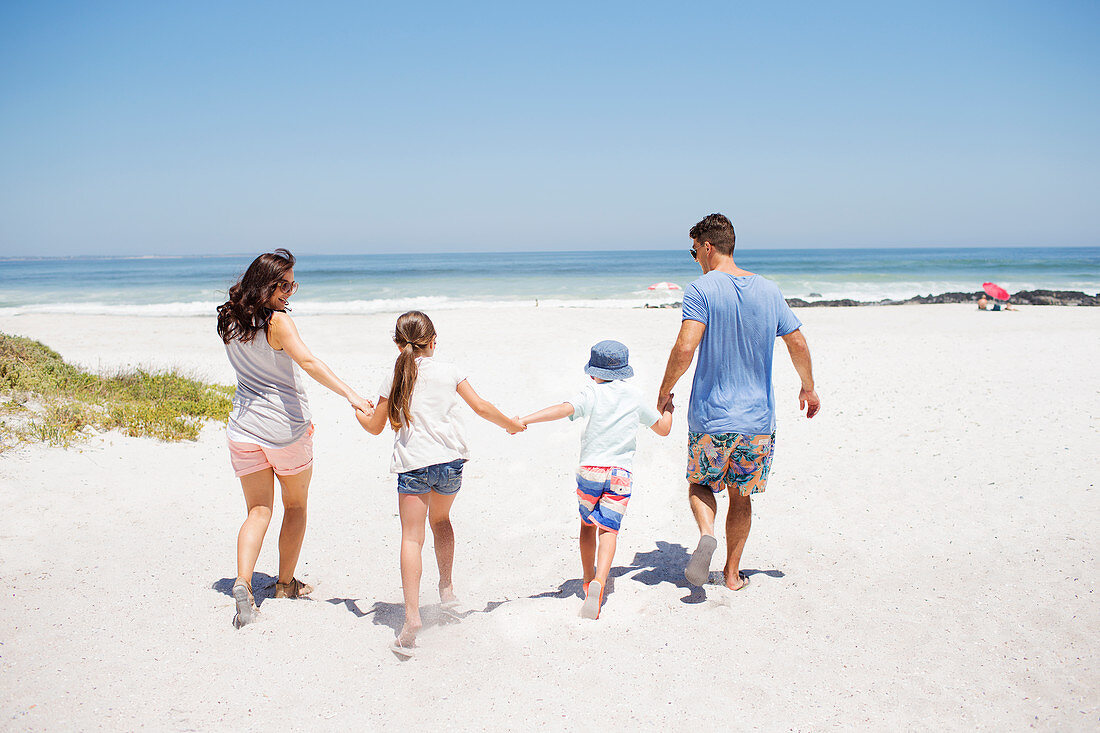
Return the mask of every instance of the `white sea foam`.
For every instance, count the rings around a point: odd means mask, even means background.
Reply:
[[[294,315],[306,316],[325,315],[362,315],[380,313],[398,313],[415,309],[430,312],[438,310],[499,309],[532,307],[555,308],[640,308],[646,305],[666,305],[682,300],[683,291],[632,290],[617,298],[556,297],[552,298],[491,297],[477,298],[446,296],[432,296],[337,300],[293,300],[292,305]],[[891,282],[858,282],[775,278],[786,297],[812,301],[850,299],[865,302],[874,302],[886,299],[903,300],[919,295],[939,294],[947,292],[974,292],[978,289],[973,282],[942,280]],[[162,303],[54,302],[0,307],[0,317],[37,314],[110,315],[157,317],[212,317],[222,300],[192,300]],[[1100,291],[1100,282],[1074,282],[1062,284],[1055,289],[1082,290],[1090,293]],[[1051,286],[1022,281],[1000,283],[1011,293]]]
[[[211,302],[183,302],[152,304],[127,304],[66,302],[23,305],[8,307],[0,307],[0,316],[10,316],[42,314],[89,315],[118,315],[160,317],[169,316],[211,316],[219,303]]]
[[[293,314],[297,316],[338,315],[362,315],[413,310],[433,311],[438,310],[499,309],[530,307],[557,308],[636,308],[670,302],[668,298],[650,297],[615,299],[554,299],[474,300],[443,297],[429,297],[336,301],[292,301]],[[40,314],[163,317],[213,317],[220,302],[208,301],[204,302],[180,302],[153,304],[68,303],[53,303],[0,307],[0,317]]]

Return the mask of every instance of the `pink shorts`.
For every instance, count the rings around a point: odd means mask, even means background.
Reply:
[[[297,474],[311,467],[313,460],[313,439],[314,427],[311,423],[305,435],[292,444],[281,448],[270,448],[251,443],[228,440],[231,463],[237,477],[241,477],[271,467],[275,474],[284,476]]]

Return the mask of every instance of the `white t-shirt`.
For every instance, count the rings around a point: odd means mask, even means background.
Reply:
[[[396,474],[469,457],[459,406],[461,399],[456,390],[458,384],[465,380],[465,374],[453,364],[430,357],[417,357],[418,375],[410,400],[409,415],[412,421],[396,432],[390,471]],[[391,373],[379,387],[379,396],[389,399],[393,377]]]
[[[630,470],[636,446],[636,438],[639,427],[651,427],[661,418],[661,414],[633,387],[621,379],[600,383],[592,382],[575,397],[567,401],[573,406],[574,412],[570,420],[588,417],[588,422],[581,439],[580,465],[603,466],[615,466]]]

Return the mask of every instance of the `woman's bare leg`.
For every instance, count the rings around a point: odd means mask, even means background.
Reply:
[[[454,591],[452,575],[455,546],[453,527],[450,520],[449,513],[457,494],[440,494],[434,491],[429,494],[428,519],[433,534],[435,551],[439,573],[439,590],[441,603],[449,603],[458,599]]]
[[[279,539],[279,566],[278,583],[288,583],[293,579],[303,542],[306,528],[308,489],[312,474],[312,466],[301,473],[285,476],[278,476],[281,487],[282,500],[284,512]]]
[[[400,554],[400,566],[405,607],[405,621],[397,640],[403,646],[412,646],[416,636],[422,625],[419,609],[419,590],[422,571],[422,549],[425,538],[425,524],[429,507],[429,494],[399,494],[399,513],[402,532]]]
[[[263,470],[240,477],[247,508],[247,516],[239,531],[237,543],[237,580],[251,588],[251,580],[265,534],[271,520],[274,488],[273,472],[271,467]]]

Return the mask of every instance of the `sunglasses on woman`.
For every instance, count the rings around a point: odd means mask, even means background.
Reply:
[[[294,294],[298,288],[298,283],[295,281],[288,282],[284,280],[277,283],[277,286],[282,293],[288,296]]]

